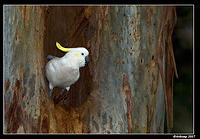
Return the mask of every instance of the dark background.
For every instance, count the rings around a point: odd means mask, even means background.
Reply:
[[[174,29],[173,38],[173,46],[177,69],[179,77],[178,79],[174,78],[174,127],[172,131],[172,132],[177,133],[192,133],[193,131],[193,7],[191,6],[178,6],[176,7],[177,17],[177,23]]]

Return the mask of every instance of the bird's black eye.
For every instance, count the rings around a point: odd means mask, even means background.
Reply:
[[[81,53],[81,55],[84,55],[84,53]]]

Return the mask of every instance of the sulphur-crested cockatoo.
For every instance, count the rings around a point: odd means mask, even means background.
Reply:
[[[52,96],[52,92],[54,87],[57,87],[62,88],[62,94],[66,88],[67,91],[69,91],[71,85],[73,84],[79,79],[80,75],[79,68],[84,67],[89,61],[89,53],[87,49],[82,47],[76,48],[65,48],[61,46],[57,41],[56,44],[57,48],[65,52],[68,52],[62,57],[57,57],[49,55],[47,57],[49,60],[45,68],[46,72],[46,76],[49,82],[49,90],[50,88],[49,94],[50,98]]]

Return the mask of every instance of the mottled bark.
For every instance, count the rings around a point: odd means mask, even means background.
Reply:
[[[4,28],[3,32],[4,38],[4,46],[3,44],[4,55],[4,133],[33,133],[37,132],[44,133],[129,133],[163,132],[164,125],[165,105],[163,87],[157,63],[157,42],[163,18],[164,7],[119,6],[73,7],[46,7],[24,6],[4,6]],[[64,101],[58,97],[61,89],[55,88],[53,92],[53,99],[48,99],[48,83],[44,74],[44,70],[47,55],[63,56],[65,54],[56,49],[55,44],[56,40],[66,47],[69,46],[73,47],[82,46],[87,48],[90,52],[90,62],[88,66],[81,69],[80,80],[71,86],[69,98]]]

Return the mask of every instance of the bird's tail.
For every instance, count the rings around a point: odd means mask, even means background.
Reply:
[[[52,60],[50,59],[56,58],[56,56],[48,55],[47,58],[48,60]]]

